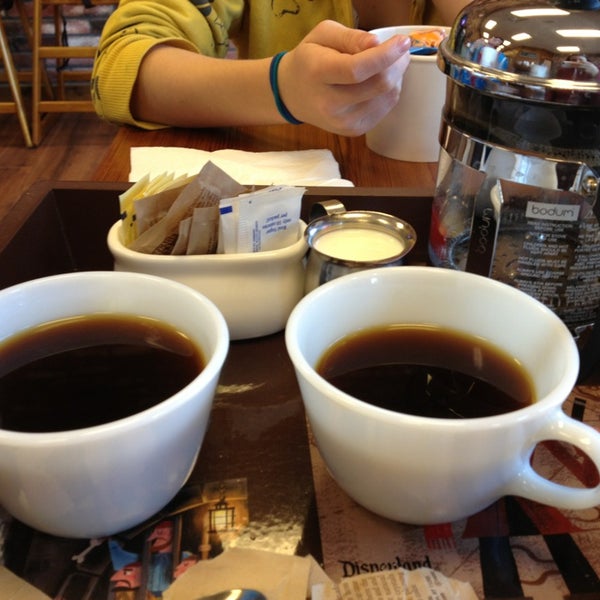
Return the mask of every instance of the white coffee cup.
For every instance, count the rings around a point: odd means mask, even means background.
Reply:
[[[437,65],[435,55],[411,55],[409,65],[403,77],[402,90],[397,104],[377,125],[366,133],[366,143],[368,148],[381,155],[398,160],[414,162],[438,162],[440,148],[439,135],[442,110],[445,100],[446,78]],[[416,31],[431,29],[431,26],[413,25],[380,28],[372,31],[378,38],[382,42],[397,34],[407,35]]]
[[[378,514],[404,523],[421,524],[449,522],[474,514],[506,495],[516,495],[565,509],[586,509],[600,504],[600,487],[577,489],[544,479],[529,462],[537,443],[547,439],[571,443],[589,456],[600,470],[600,432],[567,416],[560,407],[576,383],[579,365],[578,350],[568,329],[552,311],[521,291],[488,278],[449,269],[403,266],[353,273],[325,284],[304,297],[292,312],[286,328],[286,346],[294,366],[310,425],[322,457],[339,486],[360,504]],[[533,380],[537,400],[524,408],[496,416],[458,420],[438,419],[403,414],[361,402],[336,388],[315,372],[315,365],[332,344],[348,334],[383,324],[434,324],[482,337],[519,360]]]
[[[185,285],[151,275],[97,271],[73,273],[37,279],[0,291],[0,341],[31,327],[61,318],[98,313],[141,315],[157,319],[185,333],[202,351],[206,365],[199,375],[174,395],[146,410],[112,422],[77,430],[42,433],[19,432],[0,429],[0,503],[16,518],[41,531],[68,537],[98,537],[110,535],[138,524],[158,511],[173,498],[186,481],[194,465],[204,437],[220,372],[228,351],[229,341],[225,319],[211,301]]]

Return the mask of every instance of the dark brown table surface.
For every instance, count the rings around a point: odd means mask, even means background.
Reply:
[[[141,556],[148,551],[145,536],[155,522],[165,519],[175,522],[178,528],[177,553],[191,547],[207,559],[236,539],[259,549],[311,555],[321,561],[322,553],[307,430],[303,407],[293,370],[285,348],[283,332],[265,337],[231,343],[200,457],[185,490],[159,515],[138,529],[114,536],[117,543]],[[118,195],[128,187],[128,183],[76,182],[40,182],[26,193],[0,229],[0,288],[38,277],[77,270],[112,269],[112,259],[106,245],[107,230],[119,217]],[[106,542],[89,549],[89,540],[67,540],[45,535],[15,521],[8,526],[4,554],[7,566],[52,597],[68,600],[111,598],[109,578],[113,569]],[[421,231],[427,231],[432,196],[399,188],[309,188],[304,196],[302,213],[305,218],[314,202],[335,197],[343,201],[349,209],[369,207],[403,217]],[[228,504],[236,507],[236,521],[232,530],[220,534],[195,527],[194,515],[215,505],[220,498],[211,496],[220,485]],[[410,256],[412,262],[426,261],[426,235],[422,235]],[[82,554],[86,557],[80,564],[71,558]],[[82,586],[91,591],[82,596]]]
[[[317,509],[318,497],[303,406],[281,332],[264,338],[231,343],[203,448],[186,490],[147,526],[114,536],[112,541],[141,559],[147,569],[150,553],[147,536],[156,521],[172,521],[176,529],[174,563],[180,561],[181,551],[191,549],[207,559],[232,543],[289,553],[310,554],[322,561],[325,545]],[[349,209],[367,208],[392,213],[414,224],[419,239],[408,263],[426,263],[427,236],[436,165],[398,162],[378,156],[367,148],[363,138],[341,138],[307,126],[289,125],[193,131],[171,130],[144,132],[123,126],[97,170],[95,181],[82,183],[42,182],[28,191],[0,226],[0,288],[35,277],[75,270],[113,268],[105,241],[109,226],[118,218],[118,194],[128,188],[129,152],[133,146],[177,146],[214,150],[225,148],[259,151],[329,148],[340,165],[342,177],[353,181],[357,188],[309,188],[303,202],[304,218],[315,201],[334,197],[342,200]],[[454,525],[422,530],[387,522],[380,526],[418,538],[420,543],[389,548],[390,560],[421,560],[453,577],[445,557],[459,560],[482,598],[574,598],[590,600],[600,598],[600,509],[572,514],[508,498],[468,520],[466,529]],[[115,567],[104,539],[96,546],[87,541],[52,538],[13,521],[6,530],[4,557],[7,566],[52,597],[81,600],[118,599],[108,580]],[[587,389],[575,390],[569,413],[599,428],[600,386],[597,381]],[[585,485],[595,485],[599,476],[566,449],[551,447],[550,452]],[[230,530],[212,531],[200,522],[218,506],[221,495],[236,515]],[[370,557],[359,554],[366,540],[357,540],[358,554],[347,557],[367,564]],[[130,598],[147,598],[140,589]],[[340,538],[348,532],[333,532]],[[468,557],[460,554],[466,546]]]

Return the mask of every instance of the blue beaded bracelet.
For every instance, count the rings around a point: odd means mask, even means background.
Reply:
[[[280,52],[274,56],[271,62],[270,67],[269,75],[271,88],[276,106],[281,116],[288,122],[295,125],[302,124],[302,122],[295,118],[290,112],[284,103],[280,95],[278,84],[278,70],[279,64],[282,58],[287,52]]]

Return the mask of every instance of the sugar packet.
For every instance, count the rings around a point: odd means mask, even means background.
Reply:
[[[343,580],[338,583],[328,582],[314,585],[312,589],[312,600],[371,600],[375,598],[382,600],[478,600],[470,583],[446,577],[438,571],[428,568],[420,568],[415,570],[398,569],[358,575]]]
[[[219,252],[230,253],[258,252],[278,249],[294,244],[298,238],[298,224],[300,216],[301,201],[306,188],[292,186],[278,185],[233,197],[222,199],[219,204],[220,215]]]
[[[195,240],[197,245],[207,249],[209,253],[216,251],[218,237],[219,203],[221,198],[238,195],[246,191],[244,187],[211,162],[207,162],[199,173],[183,186],[165,214],[134,239],[129,245],[132,250],[152,254],[172,254],[175,249],[182,254],[193,253],[185,243],[185,252],[182,252],[183,243],[178,241],[180,232]],[[155,198],[151,200],[158,210],[165,205]],[[142,210],[141,206],[145,199],[139,199],[136,203],[136,212]],[[198,243],[198,236],[203,237],[203,243]],[[186,224],[186,219],[192,219]]]
[[[143,177],[127,190],[119,196],[121,220],[122,220],[122,234],[124,243],[128,245],[141,233],[140,224],[140,215],[137,210],[137,202],[141,199],[147,200],[149,204],[153,198],[159,200],[180,187],[185,185],[191,178],[181,176],[175,177],[173,173],[164,173],[151,179],[148,175]],[[157,212],[155,208],[152,212]]]

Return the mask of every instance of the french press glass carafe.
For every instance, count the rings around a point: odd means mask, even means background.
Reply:
[[[529,293],[554,310],[577,337],[594,323],[600,302],[600,237],[598,195],[600,172],[600,1],[522,0],[476,0],[462,11],[439,51],[438,63],[447,76],[447,92],[440,135],[441,151],[429,242],[429,256],[434,265],[466,270],[493,277]]]

